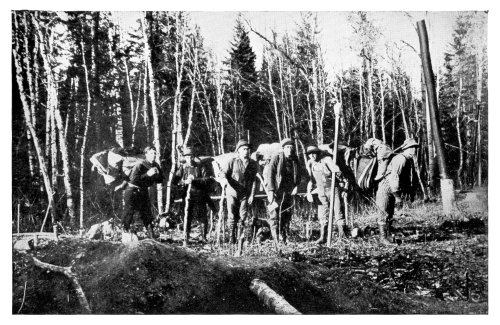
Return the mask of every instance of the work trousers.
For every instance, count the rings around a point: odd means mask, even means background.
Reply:
[[[392,192],[390,187],[388,178],[386,177],[379,182],[378,187],[376,194],[376,203],[379,210],[377,217],[377,221],[379,225],[385,225],[391,222],[393,218],[395,205],[395,198]]]
[[[135,212],[139,212],[141,218],[143,223],[146,228],[152,223],[153,217],[151,211],[150,204],[149,193],[147,188],[139,188],[128,186],[124,192],[124,208],[122,220],[124,229],[125,231],[129,231]]]
[[[268,213],[270,214],[269,222],[273,236],[276,230],[276,240],[279,240],[279,235],[281,234],[285,242],[289,231],[289,227],[292,215],[293,205],[293,200],[290,192],[280,193],[278,192],[276,196],[276,202],[278,206]]]
[[[330,196],[330,191],[332,191],[328,188],[322,191],[320,190],[318,194],[318,220],[321,226],[326,226],[329,222]],[[334,203],[333,210],[335,221],[338,226],[345,226],[345,218],[343,206],[343,203],[340,197],[340,190],[336,185],[334,193]]]
[[[206,236],[207,226],[208,222],[207,211],[207,203],[205,198],[201,197],[194,196],[190,198],[189,203],[187,214],[187,225],[186,232],[189,236],[193,219],[197,219],[202,227],[202,237]],[[183,209],[184,212],[185,205],[184,204]]]
[[[236,243],[236,231],[240,236],[244,235],[247,239],[250,231],[248,223],[249,217],[249,211],[248,198],[245,196],[240,199],[232,195],[227,196],[228,223],[230,238],[230,243]]]

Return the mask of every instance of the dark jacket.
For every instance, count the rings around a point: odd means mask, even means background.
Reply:
[[[210,183],[210,179],[206,166],[200,163],[193,162],[192,166],[187,166],[184,164],[180,165],[176,172],[173,182],[187,189],[187,185],[185,182],[188,176],[190,175],[194,176],[191,187],[191,196],[198,197],[204,197],[208,196],[208,188]]]
[[[228,181],[229,186],[227,189],[227,194],[240,198],[243,197],[248,197],[255,191],[255,187],[256,175],[258,171],[258,164],[255,160],[249,159],[248,164],[245,169],[244,162],[238,157],[234,157],[228,164],[226,169],[222,171],[223,175]]]
[[[294,154],[290,157],[292,164],[292,179],[288,180],[283,180],[284,170],[284,165],[285,157],[283,152],[280,153],[272,157],[270,162],[268,166],[264,169],[264,176],[266,189],[269,191],[283,191],[283,183],[287,181],[291,182],[292,188],[298,186],[300,182],[300,177],[298,165],[298,159]]]
[[[163,179],[163,174],[159,165],[155,162],[151,163],[145,160],[136,164],[133,168],[130,177],[130,183],[141,188],[145,188],[146,189],[156,183],[162,183]],[[155,167],[158,169],[159,173],[152,176],[147,175],[148,169]]]

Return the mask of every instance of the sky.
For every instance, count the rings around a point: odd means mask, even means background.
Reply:
[[[417,53],[409,46],[402,44],[402,40],[419,52],[419,41],[415,27],[418,20],[425,19],[428,31],[432,61],[435,72],[442,66],[444,54],[452,40],[455,19],[461,12],[444,11],[414,12],[392,11],[369,12],[368,17],[382,32],[379,48],[379,53],[385,53],[385,42],[396,42],[402,49],[402,59],[416,89],[420,88],[420,60]],[[320,31],[319,40],[325,55],[326,67],[332,77],[341,70],[353,65],[359,66],[359,59],[350,48],[351,42],[352,29],[348,21],[349,11],[318,11],[317,14]],[[234,37],[234,28],[236,20],[240,12],[234,11],[190,11],[189,15],[193,24],[198,25],[205,40],[205,46],[211,49],[219,62],[227,58],[230,44]],[[301,13],[297,11],[244,11],[240,13],[249,21],[253,28],[263,35],[270,36],[272,31],[277,32],[280,36],[288,33],[293,36],[301,19]],[[249,33],[251,45],[257,57],[256,66],[258,70],[262,61],[262,55],[265,41],[254,33]],[[125,25],[134,25],[139,13],[135,12],[117,12],[121,22]],[[381,66],[388,66],[387,62],[382,55]]]

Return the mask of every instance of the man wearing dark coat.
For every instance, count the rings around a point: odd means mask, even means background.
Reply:
[[[285,243],[286,243],[288,232],[292,214],[293,203],[292,196],[297,193],[297,188],[300,182],[298,159],[294,151],[293,141],[288,137],[280,142],[282,151],[272,157],[270,162],[265,168],[264,173],[265,185],[269,204],[268,208],[270,216],[269,222],[271,229],[272,237],[278,242],[280,233]]]
[[[231,159],[222,171],[222,176],[223,182],[227,183],[226,193],[228,214],[228,220],[230,239],[231,244],[236,243],[236,229],[238,229],[239,237],[243,236],[247,238],[250,230],[249,219],[249,207],[252,203],[254,198],[256,183],[256,176],[259,167],[257,161],[250,158],[251,145],[246,140],[240,140],[237,145],[236,149],[238,156]]]
[[[124,192],[124,200],[123,225],[125,231],[130,232],[130,226],[133,220],[134,213],[139,212],[144,226],[145,226],[148,232],[148,237],[153,238],[152,226],[153,216],[151,211],[149,193],[148,188],[157,183],[161,183],[163,180],[163,175],[160,166],[155,162],[156,154],[155,147],[149,146],[144,149],[144,152],[146,159],[138,163],[134,166],[130,175],[130,180]]]
[[[208,230],[207,203],[213,205],[210,198],[208,189],[210,182],[210,178],[206,166],[202,163],[196,162],[194,152],[192,148],[188,147],[183,150],[183,154],[186,160],[184,164],[181,164],[176,172],[174,179],[174,183],[176,183],[183,188],[182,194],[184,199],[184,205],[188,204],[187,217],[186,241],[188,240],[190,234],[192,221],[195,217],[199,221],[201,228],[201,241],[205,243]],[[187,191],[190,187],[189,200],[186,200],[187,195]]]

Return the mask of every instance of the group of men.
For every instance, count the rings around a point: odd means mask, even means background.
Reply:
[[[288,138],[280,141],[281,151],[267,158],[257,154],[257,160],[252,159],[250,155],[252,147],[248,141],[242,140],[237,143],[235,155],[221,166],[220,173],[214,176],[224,188],[228,215],[229,240],[232,244],[249,237],[252,223],[249,212],[255,196],[258,180],[264,180],[262,185],[267,197],[268,222],[273,240],[286,242],[288,238],[293,206],[293,197],[296,193],[301,179],[301,171],[293,140]],[[356,181],[347,165],[334,162],[330,155],[316,146],[308,146],[306,152],[308,158],[307,167],[309,179],[306,196],[308,201],[317,205],[318,217],[320,225],[320,238],[315,242],[319,244],[326,241],[331,198],[333,198],[333,213],[338,230],[339,238],[347,237],[342,193],[356,187]],[[377,220],[380,234],[380,243],[390,245],[390,232],[395,208],[402,205],[401,191],[404,184],[411,182],[412,164],[418,145],[413,138],[405,140],[400,153],[395,153],[378,139],[369,139],[361,148],[362,154],[372,155],[379,163],[375,180],[377,184],[376,201],[379,211]],[[209,195],[211,178],[205,165],[195,160],[195,153],[190,147],[182,151],[186,161],[179,165],[175,174],[174,182],[183,188],[187,217],[186,233],[189,238],[192,220],[197,218],[201,226],[201,239],[206,242],[207,230],[207,206],[215,212],[217,210]],[[134,166],[124,192],[125,205],[123,215],[123,226],[125,231],[129,231],[134,213],[139,212],[149,235],[152,236],[152,223],[153,219],[150,208],[148,189],[151,185],[164,181],[162,171],[155,161],[156,151],[154,147],[147,147],[144,151],[146,159]]]

